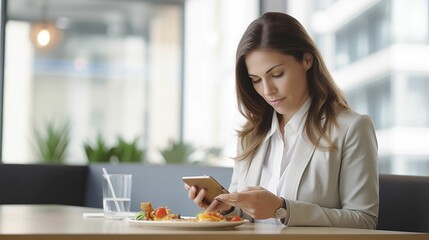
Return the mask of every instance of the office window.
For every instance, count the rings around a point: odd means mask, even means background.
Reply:
[[[417,154],[411,154],[409,155],[405,155],[393,156],[388,160],[389,164],[389,168],[382,168],[387,161],[378,166],[380,166],[380,173],[396,174],[403,175],[427,175],[429,171],[429,158],[426,156],[420,156]]]
[[[393,126],[394,122],[393,112],[391,82],[390,77],[375,81],[372,85],[362,87],[357,89],[351,90],[346,93],[351,106],[356,111],[363,114],[367,114],[372,117],[376,129],[383,129],[388,128]]]
[[[369,53],[373,53],[389,45],[391,41],[392,36],[391,29],[391,18],[390,9],[391,7],[389,1],[385,1],[377,7],[369,14],[368,19],[364,20],[368,21],[368,25],[369,31],[368,29]]]
[[[367,114],[368,112],[367,92],[365,88],[357,88],[346,92],[346,96],[349,103],[354,111]]]
[[[70,141],[64,154],[66,163],[80,164],[88,162],[84,144],[88,143],[95,147],[97,139],[104,141],[107,146],[113,146],[121,139],[129,144],[135,141],[139,149],[145,149],[152,159],[160,159],[159,149],[164,148],[170,140],[180,138],[182,63],[183,14],[184,8],[180,0],[175,3],[148,1],[133,1],[129,0],[117,1],[94,0],[62,1],[36,1],[14,0],[8,2],[6,30],[3,127],[3,140],[2,144],[3,162],[41,162],[37,134],[45,136],[49,128]]]
[[[406,83],[406,88],[405,90],[406,98],[404,98],[405,103],[403,103],[404,108],[403,109],[404,112],[401,114],[402,120],[399,124],[399,126],[408,127],[426,128],[429,127],[429,109],[427,104],[429,103],[429,97],[428,93],[429,85],[429,76],[422,76],[408,75]]]
[[[378,160],[379,172],[381,174],[394,174],[415,175],[426,175],[429,171],[429,158],[422,156],[404,155],[399,156],[380,156]]]
[[[378,161],[378,169],[379,173],[386,174],[388,174],[392,172],[392,160],[390,156],[382,156],[384,157],[379,156]]]
[[[429,158],[427,157],[422,156],[420,157],[412,156],[407,160],[409,161],[407,167],[407,172],[412,173],[414,174],[412,175],[427,175],[427,174],[429,171]]]
[[[392,127],[393,123],[392,119],[393,119],[391,92],[391,83],[390,79],[384,79],[378,82],[373,85],[368,86],[367,93],[368,113],[373,119],[375,125],[377,129],[382,129]]]
[[[315,10],[319,10],[323,11],[324,10],[330,6],[338,1],[339,0],[312,0],[312,7],[313,5]]]
[[[186,163],[195,163],[232,166],[236,148],[236,131],[242,120],[235,103],[234,72],[235,51],[242,34],[250,22],[256,18],[259,12],[259,1],[251,0],[218,1],[206,0],[176,0],[160,1],[144,0],[140,1],[88,0],[67,1],[63,0],[39,1],[14,0],[8,2],[7,43],[3,122],[2,162],[40,162],[41,158],[37,153],[36,129],[41,134],[51,128],[60,133],[64,126],[69,126],[69,144],[65,162],[72,164],[87,163],[87,151],[83,144],[114,146],[121,139],[130,144],[137,140],[138,149],[145,149],[147,163],[166,163],[162,150],[169,150],[174,159],[184,146],[188,153]],[[47,44],[47,31],[31,35],[45,20],[58,31],[53,36],[54,41]],[[244,7],[247,11],[235,11]]]
[[[375,125],[378,144],[379,168],[381,173],[415,175],[429,175],[429,147],[429,110],[428,106],[429,98],[429,71],[427,66],[429,27],[429,0],[410,1],[392,0],[368,1],[337,1],[333,4],[319,4],[317,8],[309,7],[305,10],[299,9],[290,9],[289,14],[299,16],[301,20],[312,23],[309,30],[324,39],[319,46],[324,55],[328,68],[333,69],[332,74],[346,95],[353,110],[371,117]],[[289,0],[295,4],[300,4],[300,0]]]
[[[356,59],[359,59],[369,54],[369,40],[368,42],[369,37],[369,33],[364,28],[360,28],[356,33],[356,53],[355,55]],[[364,20],[364,25],[368,25],[369,24],[365,21]]]
[[[338,69],[367,56],[389,45],[391,41],[390,16],[390,1],[382,1],[364,13],[361,17],[357,18],[344,26],[335,33],[335,52],[335,65]]]
[[[392,20],[393,24],[392,27],[394,42],[404,44],[426,44],[428,35],[428,8],[429,2],[426,0],[421,0],[419,1],[414,1],[413,4],[408,4],[403,1],[391,1],[392,9]]]

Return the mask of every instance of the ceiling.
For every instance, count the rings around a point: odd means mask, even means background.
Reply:
[[[8,12],[8,19],[26,21],[32,21],[39,20],[43,18],[50,20],[56,19],[61,17],[70,19],[85,20],[85,19],[92,20],[108,21],[111,19],[115,19],[133,16],[150,16],[150,12],[153,7],[168,4],[183,5],[185,0],[10,0],[7,2]]]
[[[62,20],[64,28],[71,27],[69,28],[77,27],[81,29],[86,26],[90,29],[99,28],[100,25],[109,26],[114,26],[119,24],[126,27],[130,32],[140,32],[150,21],[155,8],[167,5],[183,6],[186,0],[8,0],[7,7],[8,20],[14,20],[32,22],[49,20],[57,23]]]

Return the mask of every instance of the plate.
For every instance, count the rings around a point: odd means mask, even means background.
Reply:
[[[181,217],[185,220],[177,220],[155,221],[138,220],[130,219],[126,220],[132,225],[150,228],[158,228],[181,229],[197,228],[206,229],[218,229],[233,228],[243,224],[249,222],[249,220],[245,219],[241,221],[232,221],[210,222],[199,222],[185,221],[188,219],[193,219],[193,217]]]

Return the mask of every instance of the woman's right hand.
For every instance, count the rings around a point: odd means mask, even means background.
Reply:
[[[188,198],[194,201],[195,204],[199,207],[203,209],[205,209],[209,206],[206,204],[205,204],[203,200],[205,196],[206,192],[206,190],[204,189],[199,190],[196,186],[190,186],[185,183],[184,186],[185,188],[188,192]]]
[[[196,205],[201,208],[210,211],[224,211],[228,210],[232,207],[231,206],[221,202],[217,200],[215,200],[209,205],[205,204],[204,198],[206,194],[206,190],[204,189],[199,189],[195,186],[190,186],[185,183],[184,186],[185,188],[188,192],[188,197],[192,200],[193,200]]]

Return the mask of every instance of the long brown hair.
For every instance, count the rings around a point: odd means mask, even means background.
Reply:
[[[310,53],[313,57],[312,67],[307,71],[307,81],[309,94],[312,99],[305,124],[306,134],[311,143],[320,148],[330,150],[336,149],[328,134],[333,127],[337,125],[336,116],[340,110],[349,109],[348,104],[342,92],[335,84],[316,46],[302,25],[294,18],[288,14],[270,12],[264,14],[250,24],[244,33],[239,43],[236,54],[236,93],[239,111],[245,117],[246,122],[238,132],[242,150],[235,159],[241,160],[253,156],[263,141],[271,127],[272,118],[274,109],[257,93],[249,77],[245,61],[246,55],[257,49],[267,49],[274,50],[286,55],[292,55],[297,61],[302,61],[305,53]]]

